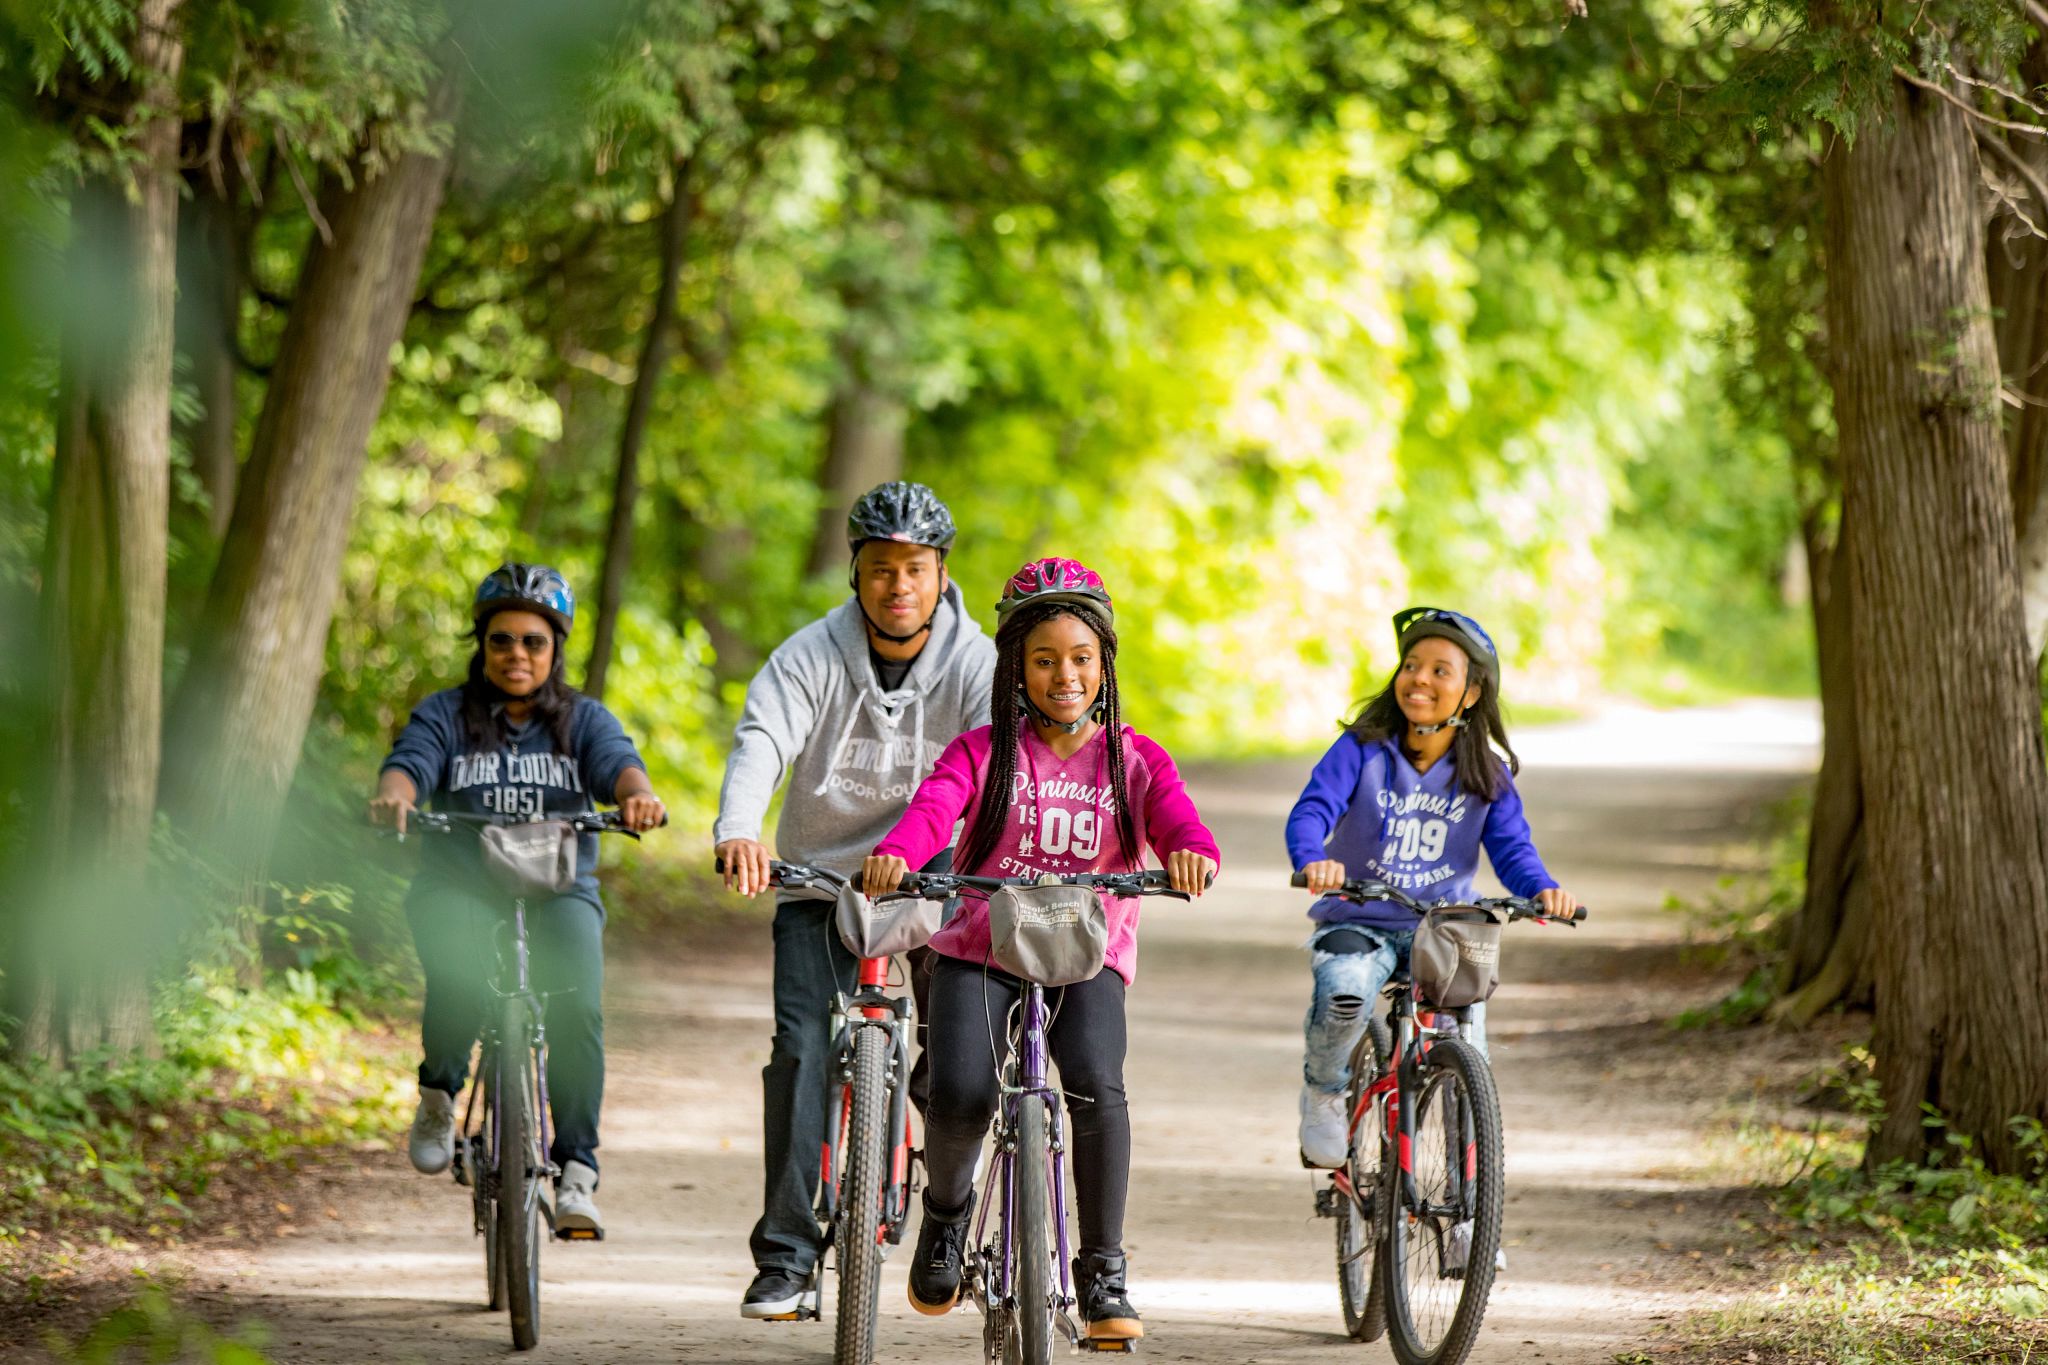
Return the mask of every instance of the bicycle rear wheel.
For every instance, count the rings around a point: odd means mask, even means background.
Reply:
[[[499,1106],[500,1135],[497,1204],[497,1238],[514,1348],[532,1349],[539,1337],[540,1186],[545,1176],[545,1156],[538,1151],[538,1120],[536,1055],[526,1041],[531,1037],[529,1000],[521,995],[505,999],[497,1073],[501,1080]]]
[[[1376,1273],[1380,1221],[1377,1215],[1383,1160],[1383,1134],[1374,1121],[1377,1110],[1358,1119],[1359,1106],[1392,1049],[1386,1025],[1374,1018],[1352,1052],[1346,1111],[1353,1121],[1346,1170],[1356,1198],[1339,1198],[1336,1221],[1336,1255],[1340,1294],[1347,1333],[1357,1341],[1377,1341],[1386,1331],[1385,1293],[1382,1277]]]
[[[1424,1063],[1414,1095],[1413,1171],[1418,1204],[1399,1204],[1399,1181],[1388,1180],[1396,1205],[1382,1224],[1388,1234],[1381,1253],[1390,1343],[1400,1365],[1462,1365],[1476,1340],[1493,1282],[1504,1209],[1503,1137],[1497,1095],[1487,1063],[1469,1043],[1454,1039],[1435,1042]]]
[[[1017,1207],[1011,1211],[1016,1234],[1015,1299],[1014,1331],[1017,1350],[1016,1365],[1049,1365],[1053,1352],[1056,1269],[1049,1192],[1049,1129],[1044,1098],[1029,1094],[1019,1097],[1017,1139],[1013,1165]]]
[[[881,1212],[883,1173],[891,1146],[888,1122],[890,1092],[888,1070],[894,1043],[885,1028],[855,1026],[851,1113],[844,1135],[845,1157],[834,1241],[837,1251],[839,1282],[836,1321],[835,1365],[872,1365],[882,1261]]]

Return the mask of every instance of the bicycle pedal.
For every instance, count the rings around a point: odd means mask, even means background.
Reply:
[[[1084,1336],[1075,1344],[1078,1350],[1096,1353],[1110,1353],[1137,1354],[1137,1339],[1121,1338],[1093,1338]]]
[[[1334,1185],[1327,1185],[1315,1191],[1314,1209],[1315,1215],[1320,1218],[1333,1218],[1338,1216],[1343,1195]]]
[[[558,1241],[603,1241],[605,1237],[604,1229],[582,1228],[559,1229],[555,1234]]]

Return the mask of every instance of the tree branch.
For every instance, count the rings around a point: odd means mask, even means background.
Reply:
[[[1943,87],[1918,76],[1903,66],[1894,65],[1895,76],[1909,84],[1935,94],[1952,104],[1970,117],[1989,125],[2035,137],[2048,137],[2048,129],[2039,125],[2020,123],[1995,117],[1981,111]]]
[[[2038,211],[2048,211],[2048,182],[1999,136],[1979,130],[1976,140],[1980,148],[1989,147],[2005,163],[2007,167],[2024,181],[2033,196],[2033,207]],[[2018,218],[2037,236],[2048,237],[2043,229],[2008,199],[2008,203]]]

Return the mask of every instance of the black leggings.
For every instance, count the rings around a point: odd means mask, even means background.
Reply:
[[[1047,991],[1049,1050],[1067,1099],[1075,1201],[1082,1253],[1121,1253],[1132,1141],[1123,1073],[1127,1042],[1123,979],[1106,968],[1088,982]],[[998,1068],[1009,1052],[1008,1013],[1021,997],[1023,984],[1004,972],[940,955],[931,988],[931,1091],[927,1121],[926,1159],[929,1203],[942,1210],[964,1207],[972,1192],[974,1163],[999,1101]]]

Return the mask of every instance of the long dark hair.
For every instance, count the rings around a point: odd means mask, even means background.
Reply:
[[[1477,667],[1467,653],[1468,685],[1477,684],[1481,694],[1466,714],[1468,723],[1456,730],[1451,751],[1457,785],[1470,794],[1491,801],[1498,799],[1507,786],[1509,774],[1519,773],[1519,760],[1508,740],[1498,702],[1497,687],[1490,670]],[[1389,739],[1412,757],[1406,743],[1409,722],[1398,704],[1399,665],[1384,690],[1363,704],[1343,728],[1366,744]]]
[[[462,716],[465,733],[474,751],[495,749],[510,742],[510,726],[498,704],[514,699],[486,678],[484,664],[489,621],[499,614],[495,612],[476,622],[471,633],[475,643],[462,693]],[[571,726],[578,693],[565,680],[565,635],[551,623],[553,651],[550,673],[542,685],[524,699],[532,703],[531,717],[546,725],[560,754],[571,751]]]
[[[1108,620],[1094,609],[1069,601],[1020,606],[1003,619],[996,634],[997,659],[991,687],[991,765],[979,807],[965,829],[956,867],[971,870],[981,865],[995,850],[1005,822],[1018,763],[1025,640],[1038,625],[1063,615],[1075,617],[1098,637],[1102,656],[1102,677],[1098,703],[1107,746],[1110,784],[1115,801],[1119,852],[1126,864],[1135,865],[1139,850],[1135,819],[1129,800],[1120,698],[1115,667],[1118,640]]]

